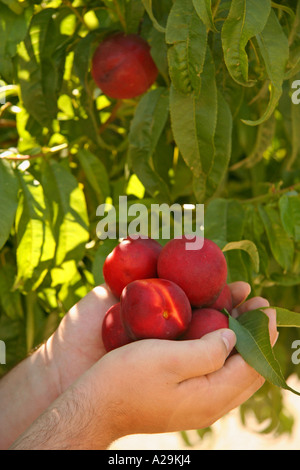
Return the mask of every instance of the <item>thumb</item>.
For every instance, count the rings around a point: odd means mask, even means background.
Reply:
[[[202,337],[202,338],[194,340],[185,340],[177,342],[178,346],[176,362],[176,370],[181,381],[194,377],[197,377],[211,373],[221,368],[224,364],[226,359],[236,343],[236,337],[234,332],[229,329],[219,329]]]

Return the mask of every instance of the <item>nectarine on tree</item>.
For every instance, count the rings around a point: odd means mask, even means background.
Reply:
[[[159,256],[157,269],[159,278],[167,279],[176,283],[183,289],[189,299],[192,306],[197,307],[207,306],[215,301],[226,283],[227,275],[227,265],[225,257],[220,248],[212,240],[204,239],[203,248],[192,250],[188,250],[185,245],[192,240],[184,236],[170,240],[163,248]]]
[[[157,260],[162,247],[157,241],[150,238],[140,238],[128,237],[120,242],[107,257],[103,266],[103,275],[106,283],[114,295],[119,299],[122,292],[126,285],[135,280],[157,277]]]
[[[135,34],[130,34],[126,35],[120,32],[109,36],[101,42],[95,51],[92,60],[92,67],[91,72],[94,80],[103,93],[112,98],[119,99],[127,99],[136,97],[146,92],[155,81],[158,74],[158,70],[154,62],[150,53],[150,46],[144,39]]]
[[[186,331],[191,320],[192,314],[191,306],[187,297],[183,290],[174,283],[168,280],[155,278],[155,279],[138,280],[131,283],[123,290],[121,297],[121,315],[124,326],[130,337],[136,340],[148,338],[167,339],[176,339]]]

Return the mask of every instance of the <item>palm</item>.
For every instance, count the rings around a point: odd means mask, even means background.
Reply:
[[[105,354],[105,349],[103,345],[101,333],[103,319],[106,312],[110,307],[118,301],[104,285],[95,288],[84,298],[69,311],[62,321],[58,329],[52,339],[54,354],[58,355],[56,362],[58,365],[59,373],[61,380],[62,388],[65,389]]]

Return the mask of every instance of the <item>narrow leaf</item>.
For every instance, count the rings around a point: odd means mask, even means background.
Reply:
[[[206,198],[212,197],[217,190],[224,179],[230,161],[232,148],[232,129],[233,121],[231,112],[229,106],[219,91],[218,92],[218,108],[217,123],[214,138],[215,155],[210,172],[209,173],[206,182]]]
[[[290,310],[278,307],[270,307],[276,310],[276,314],[277,324],[278,327],[295,327],[300,328],[300,313],[291,311]]]
[[[224,53],[224,57],[226,65],[230,74],[235,81],[241,85],[248,86],[254,84],[248,78],[248,56],[245,49],[250,39],[260,33],[263,29],[268,19],[271,8],[271,4],[270,0],[232,0],[229,14],[222,28],[222,44]]]
[[[259,256],[257,248],[255,244],[250,240],[240,240],[242,241],[235,242],[231,242],[225,245],[225,247],[221,251],[226,252],[232,250],[242,250],[248,253],[253,264],[253,266],[256,272],[260,271],[259,270]]]
[[[269,382],[277,386],[290,391],[300,396],[300,393],[288,386],[285,380],[278,362],[274,355],[269,336],[269,327],[268,329],[269,320],[266,314],[259,309],[245,313],[236,319],[229,315],[229,326],[235,333],[237,338],[236,347],[237,350],[248,364],[252,367]]]
[[[20,199],[16,216],[16,231],[18,244],[16,252],[18,272],[15,287],[20,286],[28,286],[33,290],[42,282],[48,271],[52,263],[55,251],[55,244],[50,225],[50,216],[45,201],[43,189],[40,183],[29,174],[18,173],[21,188]]]
[[[199,17],[208,29],[210,29],[214,31],[216,31],[216,30],[213,19],[211,4],[211,0],[193,0],[193,4],[196,11]]]
[[[159,24],[154,15],[153,10],[152,4],[152,0],[142,0],[145,8],[149,16],[153,23],[153,26],[160,32],[166,33],[165,32],[165,28]]]
[[[160,198],[165,201],[170,199],[169,190],[163,179],[155,171],[151,163],[151,158],[154,152],[160,137],[166,124],[169,112],[169,95],[167,90],[161,87],[149,92],[140,100],[130,127],[129,140],[129,150],[128,157],[132,168],[151,196]]]
[[[202,76],[200,97],[197,97],[193,94],[189,96],[179,92],[171,86],[170,103],[171,121],[174,138],[187,165],[193,173],[195,178],[200,178],[200,183],[205,180],[213,165],[215,154],[215,149],[214,138],[217,121],[217,91],[215,79],[215,67],[209,49],[207,49],[207,54]]]
[[[14,221],[17,208],[18,204],[18,197],[19,183],[17,178],[10,164],[5,161],[0,159],[0,218],[1,222],[0,227],[0,249],[2,248],[8,238]]]
[[[283,226],[285,230],[289,236],[294,238],[298,243],[300,240],[300,195],[285,195],[280,198],[279,203],[280,215]]]
[[[104,203],[106,198],[110,195],[110,191],[109,178],[106,169],[101,160],[89,151],[85,149],[78,149],[77,157],[85,173],[87,179],[90,184],[96,195],[98,204]]]
[[[56,258],[56,265],[60,265],[65,261],[72,259],[79,261],[83,256],[85,245],[89,238],[87,209],[84,194],[77,181],[73,175],[60,164],[54,161],[45,164],[43,171],[42,182],[45,193],[52,215],[52,223],[55,239],[57,243]]]
[[[26,14],[21,15],[14,12],[1,2],[0,5],[0,19],[1,17],[0,26],[0,75],[5,79],[8,84],[13,82],[13,59],[17,52],[17,44],[23,40],[27,31],[27,25],[30,14],[30,7],[27,6]],[[21,3],[16,2],[17,6]]]
[[[192,3],[188,3],[184,0],[176,0],[172,8],[168,19],[166,33],[166,43],[169,44],[168,53],[169,70],[173,85],[179,91],[183,93],[189,93],[193,91],[199,95],[201,84],[201,75],[203,68],[206,54],[207,36],[205,25],[196,14]]]
[[[270,118],[275,109],[282,94],[282,87],[285,76],[285,71],[289,55],[289,47],[288,40],[273,10],[271,10],[268,20],[262,32],[256,36],[260,51],[264,61],[267,74],[271,84],[270,99],[267,107],[261,118],[255,121],[243,120],[244,123],[252,126],[259,125]]]
[[[259,214],[264,225],[269,242],[272,253],[275,259],[283,269],[287,270],[291,269],[292,264],[294,255],[294,244],[285,231],[283,227],[277,210],[270,206],[258,206]]]

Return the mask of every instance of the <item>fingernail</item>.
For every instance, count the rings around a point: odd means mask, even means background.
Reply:
[[[226,347],[228,354],[231,352],[236,343],[236,337],[235,333],[231,330],[229,329],[227,329],[223,331],[221,336]]]

